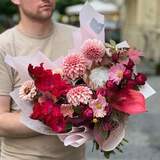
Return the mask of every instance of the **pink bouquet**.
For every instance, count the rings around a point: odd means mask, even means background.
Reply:
[[[85,143],[89,140],[93,140],[94,144],[96,144],[96,148],[101,150],[104,154],[107,159],[114,149],[122,150],[120,148],[122,143],[127,141],[124,139],[125,133],[125,123],[130,115],[134,115],[143,113],[147,111],[145,101],[144,93],[147,87],[149,88],[151,92],[149,96],[155,92],[146,84],[147,77],[142,73],[137,73],[135,69],[136,64],[139,62],[142,55],[139,51],[132,49],[125,41],[117,45],[113,40],[108,43],[104,43],[103,39],[98,37],[99,33],[95,36],[91,32],[87,32],[87,28],[82,25],[81,30],[74,35],[81,34],[81,44],[74,48],[69,55],[63,58],[63,62],[52,63],[43,55],[39,53],[38,55],[29,59],[25,64],[25,70],[24,74],[29,76],[20,76],[24,78],[22,86],[11,94],[12,98],[22,107],[22,122],[31,128],[41,133],[50,135],[55,134],[59,136],[60,140],[64,142],[64,145],[69,145],[77,147]],[[17,67],[13,61],[16,62],[19,60],[7,56],[6,60],[11,66],[17,69]],[[85,5],[87,12],[93,12],[89,5]],[[85,33],[89,33],[90,36],[86,37]],[[142,86],[146,86],[145,87],[142,92]],[[38,59],[38,61],[36,57],[42,57]],[[20,65],[22,61],[17,63]],[[22,68],[22,66],[18,66],[18,68]],[[22,73],[20,69],[18,73]],[[17,101],[17,93],[19,97]]]

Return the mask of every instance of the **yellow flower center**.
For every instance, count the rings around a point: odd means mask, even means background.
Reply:
[[[93,121],[93,123],[97,123],[98,122],[97,118],[94,118]]]
[[[117,77],[122,78],[123,76],[123,71],[119,70],[118,72],[117,70]]]
[[[98,103],[96,105],[97,110],[98,109],[102,109],[102,105]]]

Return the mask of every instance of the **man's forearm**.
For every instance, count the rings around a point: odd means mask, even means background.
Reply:
[[[28,128],[20,122],[20,113],[16,112],[12,113],[4,113],[0,114],[0,137],[14,137],[18,138],[29,137],[38,135],[38,133]]]

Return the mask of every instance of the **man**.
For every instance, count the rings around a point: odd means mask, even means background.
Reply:
[[[16,88],[20,86],[21,82],[17,73],[4,62],[4,58],[8,53],[12,56],[21,56],[25,55],[34,54],[40,50],[52,60],[56,59],[60,56],[67,54],[68,49],[72,48],[72,31],[75,28],[60,24],[52,23],[51,18],[55,5],[55,0],[12,0],[13,3],[18,6],[20,13],[20,21],[18,25],[6,31],[0,35],[0,137],[5,137],[2,139],[1,154],[1,160],[65,160],[84,160],[84,148],[83,146],[77,149],[70,147],[64,147],[63,143],[58,140],[57,136],[51,136],[41,135],[37,133],[23,125],[20,121],[20,112],[18,106],[10,99],[9,93]]]

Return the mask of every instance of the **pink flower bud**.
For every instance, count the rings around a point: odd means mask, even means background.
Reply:
[[[126,67],[129,69],[132,69],[133,68],[135,64],[134,63],[130,58],[129,61]]]
[[[87,108],[83,113],[83,117],[86,119],[91,120],[93,119],[93,110],[91,108]]]
[[[115,53],[112,55],[112,60],[113,62],[117,62],[119,58],[119,54]]]
[[[123,77],[127,79],[131,79],[132,75],[132,70],[128,69],[127,68],[124,72]]]
[[[108,80],[106,83],[106,88],[111,89],[115,88],[116,86],[116,85],[112,80]]]

